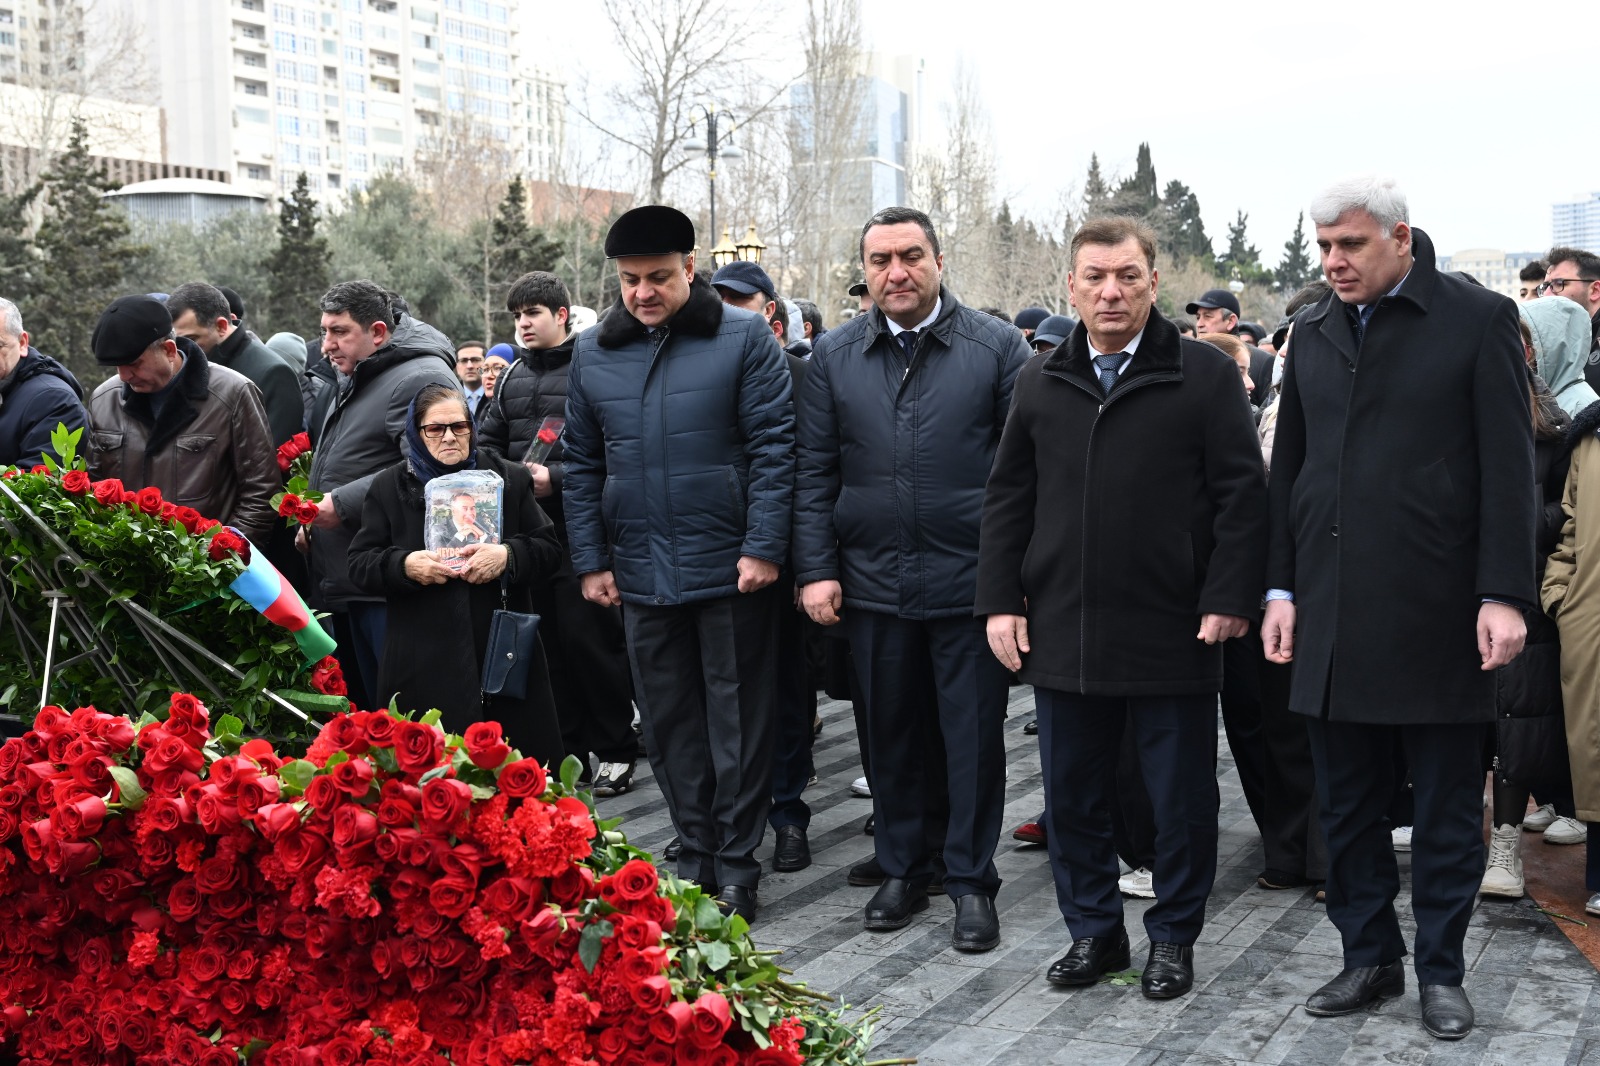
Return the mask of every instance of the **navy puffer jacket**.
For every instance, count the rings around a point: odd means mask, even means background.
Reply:
[[[918,337],[915,358],[909,362],[880,309],[875,308],[826,333],[815,344],[802,396],[794,544],[797,582],[839,580],[845,605],[918,620],[973,614],[979,535],[986,483],[1010,406],[1016,376],[1030,354],[1022,333],[1008,323],[959,304],[947,290],[941,289],[941,313]]]
[[[619,304],[578,339],[568,377],[563,503],[574,569],[579,574],[611,570],[624,601],[652,605],[677,605],[737,594],[737,559],[746,555],[782,565],[787,560],[793,487],[794,414],[786,360],[766,322],[756,314],[724,306],[704,278],[695,279],[686,305],[663,327],[651,333]]]

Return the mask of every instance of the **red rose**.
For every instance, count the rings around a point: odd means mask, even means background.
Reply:
[[[338,788],[354,797],[364,797],[369,790],[374,774],[374,767],[366,758],[356,757],[339,764],[332,773],[332,777]]]
[[[135,504],[138,510],[147,515],[158,515],[163,501],[159,488],[155,486],[148,486],[137,491],[135,498]]]
[[[547,786],[546,772],[535,759],[525,758],[505,766],[499,771],[497,781],[500,791],[514,798],[529,798],[543,795]]]
[[[313,667],[310,679],[312,686],[320,693],[334,695],[348,695],[348,690],[339,661],[331,655],[321,660]],[[366,749],[366,737],[359,748],[354,746],[355,738],[345,742],[343,734],[337,734],[338,746],[341,750],[357,751]],[[349,716],[337,716],[334,721],[344,720],[350,722]],[[352,721],[350,726],[360,732],[364,732]]]
[[[358,717],[357,721],[365,728],[368,741],[373,747],[391,747],[395,744],[400,721],[383,710],[370,712],[364,721]]]
[[[331,812],[344,802],[348,795],[338,784],[333,775],[318,775],[311,780],[304,793],[304,799],[311,808],[322,812]]]
[[[73,469],[66,472],[62,477],[62,486],[65,491],[74,496],[81,496],[91,492],[91,480],[85,471]]]
[[[488,911],[504,919],[510,924],[514,924],[530,916],[534,907],[542,900],[542,888],[540,882],[525,878],[506,875],[499,877],[490,883],[482,892],[482,905]]]
[[[717,992],[703,992],[695,1001],[689,1039],[701,1048],[710,1048],[720,1043],[731,1024],[731,1008],[726,998]]]
[[[229,553],[238,555],[248,565],[248,542],[228,528],[221,528],[213,535],[207,553],[213,561],[220,561]]]
[[[300,503],[300,498],[292,493],[284,493],[277,509],[279,515],[288,518],[295,516]]]
[[[368,811],[359,807],[346,804],[337,810],[334,817],[333,840],[338,847],[352,847],[367,843],[375,839],[379,832],[379,824],[375,816]]]
[[[298,505],[294,516],[301,525],[308,526],[314,523],[320,513],[320,507],[318,503],[310,500],[301,500]]]
[[[447,918],[459,918],[472,906],[476,893],[476,887],[467,879],[459,877],[444,877],[434,882],[429,888],[428,903],[438,914]]]
[[[84,796],[58,809],[59,823],[58,827],[63,835],[70,839],[81,839],[92,836],[99,831],[108,811],[105,801],[97,796]]]
[[[91,489],[92,493],[97,502],[104,506],[114,506],[121,503],[125,490],[122,482],[117,479],[107,479],[92,483]]]
[[[180,506],[175,509],[175,517],[188,533],[194,534],[198,532],[203,518],[198,511],[190,507]]]
[[[394,748],[398,767],[403,772],[420,775],[438,765],[444,752],[444,736],[438,728],[413,721],[400,721],[396,727]]]
[[[637,1006],[646,1011],[657,1011],[664,1010],[668,1004],[674,1000],[669,978],[660,974],[655,974],[643,979],[630,990]]]
[[[557,431],[552,428],[547,426],[538,430],[537,439],[541,442],[547,444],[552,444],[558,439],[559,435]]]
[[[601,894],[609,901],[635,902],[655,895],[658,883],[657,870],[653,864],[641,859],[635,859],[627,862],[614,873],[603,879],[600,885]]]
[[[422,789],[422,815],[425,821],[441,828],[450,829],[457,825],[467,814],[471,807],[472,795],[470,785],[455,778],[441,777],[428,782]]]
[[[278,778],[270,776],[256,776],[240,784],[237,796],[238,811],[241,815],[249,816],[261,808],[277,802],[281,791],[281,784]]]
[[[511,751],[510,746],[504,742],[500,723],[491,721],[482,721],[469,724],[463,737],[466,750],[473,764],[483,769],[495,769],[502,765]]]
[[[296,874],[313,867],[320,862],[327,850],[327,840],[316,830],[303,827],[282,833],[275,844],[276,853],[286,870]]]
[[[694,1009],[686,1002],[675,1000],[653,1016],[650,1022],[650,1034],[663,1043],[675,1045],[682,1038],[686,1036],[691,1025]]]

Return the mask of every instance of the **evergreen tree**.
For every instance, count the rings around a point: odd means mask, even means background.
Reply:
[[[1180,181],[1172,180],[1167,185],[1162,196],[1160,235],[1163,248],[1178,264],[1197,258],[1209,263],[1214,259],[1214,251],[1205,230],[1196,194]]]
[[[317,233],[318,219],[316,200],[310,195],[307,174],[301,171],[292,194],[281,199],[278,223],[278,244],[268,261],[270,313],[265,317],[274,331],[292,331],[308,337],[316,334],[320,327],[319,301],[329,287],[330,252],[326,239]]]
[[[1290,239],[1285,243],[1283,256],[1274,273],[1276,286],[1280,292],[1293,293],[1316,278],[1320,272],[1317,264],[1310,255],[1304,225],[1304,212],[1297,215],[1295,230]]]
[[[491,229],[491,270],[499,283],[507,287],[522,274],[536,270],[553,271],[561,255],[561,247],[531,226],[527,219],[526,192],[522,178],[518,174],[508,185],[506,195],[499,205]]]
[[[0,295],[21,306],[29,293],[38,269],[37,259],[32,239],[27,235],[30,227],[29,208],[43,188],[36,183],[14,195],[0,195]]]
[[[1160,202],[1157,179],[1148,143],[1141,143],[1138,149],[1134,173],[1120,183],[1112,200],[1111,209],[1114,213],[1139,218],[1150,218],[1159,210]]]
[[[1235,221],[1229,225],[1227,252],[1216,261],[1216,272],[1222,278],[1232,278],[1236,272],[1239,279],[1247,283],[1258,283],[1272,279],[1272,275],[1261,266],[1258,249],[1248,243],[1247,232],[1248,214],[1239,209]]]
[[[41,260],[26,319],[39,349],[62,360],[89,383],[106,375],[93,359],[89,340],[100,313],[119,293],[125,265],[143,250],[129,240],[129,221],[122,210],[102,198],[103,194],[117,187],[90,158],[85,123],[74,118],[67,147],[41,179],[50,207],[35,237]]]
[[[1092,153],[1083,193],[1085,219],[1104,213],[1111,196],[1111,190],[1103,177],[1097,154]]]

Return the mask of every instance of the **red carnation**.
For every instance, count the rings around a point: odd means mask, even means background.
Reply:
[[[71,495],[82,496],[91,491],[91,480],[85,471],[73,469],[66,472],[62,477],[62,488]]]
[[[498,772],[498,786],[501,791],[514,798],[529,798],[543,795],[547,786],[546,772],[536,760],[529,758],[524,758],[506,766]]]

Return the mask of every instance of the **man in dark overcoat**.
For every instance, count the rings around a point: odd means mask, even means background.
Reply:
[[[1289,707],[1308,717],[1321,816],[1328,843],[1327,907],[1343,938],[1345,970],[1305,1004],[1312,1015],[1340,1015],[1403,991],[1405,945],[1393,904],[1400,884],[1385,811],[1396,783],[1393,761],[1380,756],[1400,744],[1406,754],[1416,802],[1411,871],[1423,1025],[1437,1038],[1459,1039],[1473,1027],[1473,1011],[1462,989],[1464,936],[1484,867],[1481,744],[1494,707],[1493,671],[1519,654],[1526,630],[1519,608],[1536,604],[1531,414],[1516,308],[1510,299],[1436,270],[1432,241],[1408,225],[1405,198],[1391,181],[1361,177],[1331,187],[1311,205],[1324,271],[1334,291],[1297,317],[1278,419],[1271,480],[1272,537],[1263,639],[1269,660],[1295,663]]]
[[[1218,700],[1223,674],[1222,641],[1243,636],[1259,606],[1267,530],[1265,476],[1249,405],[1234,362],[1214,346],[1185,338],[1156,310],[1155,240],[1146,225],[1112,216],[1085,223],[1071,241],[1070,292],[1081,322],[1060,348],[1030,360],[1021,373],[987,489],[983,512],[976,612],[987,619],[988,640],[998,660],[1035,687],[1051,862],[1059,904],[1074,944],[1046,975],[1055,985],[1088,985],[1130,964],[1111,818],[1119,747],[1124,728],[1133,729],[1157,829],[1153,903],[1144,916],[1151,944],[1141,983],[1148,998],[1179,997],[1193,986],[1193,953],[1216,870],[1219,799],[1215,776]]]

